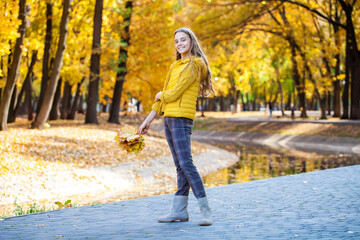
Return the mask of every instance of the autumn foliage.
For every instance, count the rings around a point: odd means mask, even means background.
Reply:
[[[103,111],[108,111],[113,103],[115,88],[121,83],[117,93],[121,97],[119,110],[126,108],[126,103],[138,103],[137,107],[149,111],[156,93],[162,89],[163,82],[169,66],[175,59],[172,36],[175,29],[182,26],[191,27],[197,35],[209,59],[216,91],[216,96],[203,102],[203,109],[214,111],[258,110],[269,102],[281,110],[289,109],[293,105],[302,111],[302,117],[306,117],[306,110],[320,109],[324,119],[330,113],[337,117],[358,119],[359,115],[359,100],[356,94],[359,89],[359,80],[356,66],[359,62],[358,43],[360,34],[358,30],[360,1],[333,0],[329,1],[281,1],[277,0],[261,1],[219,1],[197,0],[184,2],[180,1],[149,0],[131,1],[104,1],[102,7],[101,44],[92,50],[94,24],[95,0],[87,1],[71,1],[66,46],[59,76],[59,86],[54,94],[54,112],[61,110],[61,117],[72,119],[77,105],[86,106],[86,101],[92,98],[93,93],[88,91],[94,74],[90,72],[91,54],[99,54],[98,93],[96,112],[102,105]],[[43,89],[45,66],[49,66],[49,77],[52,70],[60,36],[61,16],[64,6],[62,1],[41,1],[27,0],[26,30],[19,73],[13,93],[14,100],[25,83],[26,74],[31,76],[31,95],[17,99],[21,106],[31,101],[32,108],[38,112],[40,106],[39,97]],[[4,89],[10,72],[16,39],[20,36],[18,30],[22,22],[18,19],[19,5],[17,1],[1,1],[0,28],[1,37],[0,54],[1,59],[0,76],[0,96],[5,97]],[[32,69],[28,68],[30,60],[36,51],[38,60]],[[8,114],[12,113],[16,104],[10,103]],[[27,110],[21,107],[17,114],[24,114]],[[51,30],[47,25],[47,19],[51,19]],[[50,41],[50,47],[44,48],[46,41]],[[45,54],[49,54],[49,59],[45,59]],[[111,122],[118,122],[116,118]]]
[[[117,129],[117,134],[115,137],[115,141],[118,142],[121,149],[125,150],[129,153],[138,153],[144,148],[145,144],[145,139],[141,134],[137,134],[137,130],[135,128],[129,127],[125,128],[125,127],[118,130]]]

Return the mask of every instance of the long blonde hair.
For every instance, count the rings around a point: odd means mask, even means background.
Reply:
[[[199,94],[201,96],[206,97],[210,95],[215,95],[212,82],[212,75],[207,58],[206,57],[206,56],[202,50],[198,41],[194,33],[188,28],[183,27],[178,29],[174,32],[174,37],[178,32],[182,32],[188,35],[191,41],[190,52],[192,56],[197,56],[201,58],[205,64],[206,68],[207,68],[207,72],[205,77],[201,79],[200,83]],[[181,59],[181,55],[177,50],[176,52],[176,60],[177,60]],[[189,63],[190,64],[191,60]]]

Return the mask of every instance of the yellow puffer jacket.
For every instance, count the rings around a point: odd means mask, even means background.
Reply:
[[[183,117],[191,119],[195,119],[196,109],[196,103],[199,91],[200,80],[206,76],[206,72],[207,70],[205,65],[201,58],[192,56],[192,57],[178,60],[171,65],[169,71],[165,80],[163,92],[161,95],[161,100],[153,104],[152,109],[162,116],[175,117]]]

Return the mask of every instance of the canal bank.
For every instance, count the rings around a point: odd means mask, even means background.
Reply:
[[[303,123],[314,123],[322,125],[329,124],[334,124],[347,128],[347,132],[351,131],[352,127],[357,132],[360,125],[360,121],[352,121],[348,120],[342,121],[309,121],[303,120],[294,122],[286,120],[268,120],[251,117],[242,119],[237,118],[219,119],[205,119],[199,121],[208,121],[205,125],[201,125],[201,129],[206,128],[215,130],[195,130],[199,127],[195,127],[192,134],[192,140],[213,144],[221,142],[246,146],[265,146],[277,149],[300,150],[310,152],[333,153],[347,153],[360,155],[360,137],[350,137],[328,136],[316,135],[317,131],[315,125],[311,125],[310,129],[305,130],[306,134],[294,134],[272,133],[270,128],[270,133],[259,131],[259,128],[274,127],[279,131],[284,123],[292,124]],[[233,130],[229,131],[221,131],[221,129],[226,129],[226,125],[230,125],[235,122],[245,122],[250,124],[247,126],[243,126],[239,129],[246,127],[246,131],[237,131]],[[164,129],[162,121],[152,125],[151,128],[156,131],[164,134]],[[236,126],[231,126],[230,129],[236,129]],[[306,124],[300,127],[307,128]],[[326,128],[319,132],[326,131]]]
[[[222,132],[218,131],[193,131],[192,140],[204,142],[225,142],[242,145],[251,145],[266,146],[277,149],[281,148],[290,150],[293,149],[306,151],[323,152],[327,152],[350,153],[360,155],[360,138],[338,137],[334,137],[310,135],[299,135],[277,134],[270,134],[254,132],[234,132],[226,131]]]

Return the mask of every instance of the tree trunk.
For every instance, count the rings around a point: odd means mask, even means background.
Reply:
[[[98,91],[99,80],[100,66],[100,61],[101,39],[102,15],[103,5],[103,0],[96,0],[94,18],[93,39],[91,60],[90,71],[89,86],[87,103],[87,107],[85,123],[93,123],[98,124],[97,115]]]
[[[28,120],[31,121],[33,120],[33,115],[32,98],[32,80],[34,76],[33,72],[30,77],[29,80],[27,83],[25,95],[25,102],[27,106],[27,108]]]
[[[340,117],[341,113],[341,109],[340,94],[341,93],[340,80],[335,80],[333,83],[334,92],[333,99],[333,110],[334,112],[333,117]],[[338,68],[338,66],[335,67]],[[336,70],[335,70],[336,72],[338,71]],[[340,68],[340,63],[339,66]],[[337,76],[339,76],[338,74]],[[340,61],[340,58],[339,59]]]
[[[209,102],[208,111],[213,111],[213,109],[214,103],[213,105],[214,101],[214,98],[209,98]]]
[[[351,94],[351,98],[352,102],[351,107],[351,114],[350,118],[353,119],[360,119],[360,71],[360,57],[359,57],[354,60],[352,68],[352,72],[351,77],[352,75]]]
[[[42,74],[41,88],[39,102],[38,100],[37,114],[39,113],[41,106],[43,102],[46,90],[48,84],[49,70],[49,63],[51,47],[52,33],[52,20],[53,16],[52,15],[52,11],[53,3],[49,1],[47,2],[46,19],[47,19],[46,24],[46,33],[45,38],[44,53],[43,57]]]
[[[354,4],[355,6],[356,1],[347,2],[343,0],[338,0],[342,7],[345,13],[346,17],[346,55],[350,54],[345,58],[349,61],[348,66],[350,70],[346,72],[347,76],[349,73],[351,77],[351,102],[350,119],[360,119],[360,72],[359,68],[360,64],[360,52],[358,51],[357,40],[355,31],[352,19],[353,10]]]
[[[84,100],[84,96],[80,96],[80,101],[78,105],[77,111],[79,112],[77,113],[84,114],[83,104]]]
[[[201,114],[202,112],[201,117],[205,117],[204,112],[204,107],[205,109],[204,102],[204,97],[201,97]]]
[[[252,107],[252,111],[256,111],[257,109],[256,104],[257,96],[255,93],[253,100]],[[247,102],[249,102],[248,94],[246,95],[247,97]]]
[[[13,121],[16,121],[16,117],[19,115],[23,115],[27,113],[27,103],[25,102],[25,96],[24,99],[23,97],[24,101],[21,102],[16,114],[14,117],[15,117],[15,120]],[[25,90],[26,93],[26,90],[27,86],[24,86]]]
[[[132,1],[127,1],[126,4],[123,16],[125,25],[124,30],[124,35],[121,40],[119,51],[119,61],[115,85],[112,102],[110,110],[108,122],[119,124],[119,114],[121,101],[121,97],[123,86],[127,72],[127,68],[126,65],[128,57],[128,53],[127,49],[130,44],[130,34],[129,29],[131,20],[132,12]]]
[[[321,116],[320,119],[325,119],[323,120],[327,119],[326,112],[326,96],[322,97],[321,96],[317,88],[315,86],[315,91],[320,103]]]
[[[0,60],[0,68],[2,71],[3,73],[3,58],[1,55]],[[4,89],[0,88],[0,104],[1,102],[2,94],[2,90]],[[3,79],[3,76],[0,76],[0,80]]]
[[[296,99],[296,89],[294,81],[292,84],[293,89],[292,87],[292,98],[293,104],[294,106],[298,105],[297,102],[298,104],[298,99]]]
[[[18,18],[21,22],[21,24],[18,31],[20,35],[19,36],[16,41],[15,49],[10,72],[8,75],[8,78],[5,87],[0,107],[0,130],[3,131],[7,130],[7,124],[9,108],[10,101],[16,82],[18,76],[21,59],[23,43],[25,35],[26,15],[26,0],[19,0],[19,14]]]
[[[78,82],[77,89],[74,101],[73,100],[73,105],[72,105],[70,113],[67,119],[69,119],[74,120],[77,108],[78,108],[78,102],[79,102],[81,86],[85,79],[85,77],[83,77],[80,82],[79,84]]]
[[[224,98],[221,94],[220,96],[220,111],[222,112],[226,111],[225,110],[224,104],[225,106],[224,102]]]
[[[52,104],[53,104],[54,97],[63,61],[66,45],[66,41],[68,30],[68,25],[70,9],[70,5],[72,0],[64,0],[63,5],[63,14],[61,19],[60,28],[60,36],[59,41],[53,68],[51,73],[49,85],[47,87],[42,106],[40,108],[39,114],[37,115],[35,120],[32,124],[32,128],[44,128],[45,121],[48,119]]]
[[[292,96],[292,92],[289,91],[288,94],[287,103],[286,101],[285,109],[288,110],[291,108],[291,102]]]
[[[118,72],[117,75],[113,95],[113,97],[110,110],[108,122],[113,123],[120,124],[119,117],[120,105],[121,101],[121,97],[123,85],[125,79],[126,73],[121,74],[121,73]]]
[[[31,77],[33,70],[33,68],[37,60],[37,55],[38,51],[34,50],[36,51],[33,51],[31,62],[25,79],[17,100],[16,105],[14,109],[12,114],[13,118],[13,122],[15,122],[17,113],[22,99],[25,92],[28,87],[28,82],[31,82]]]
[[[310,99],[310,103],[309,101],[308,107],[310,110],[314,110],[314,106],[316,99],[316,97],[314,96],[316,96],[314,92],[313,91],[311,98]]]
[[[230,112],[231,110],[232,100],[232,96],[230,93],[225,100],[225,111]]]
[[[13,54],[12,49],[9,49],[10,52],[8,56],[7,72],[8,76],[6,77],[8,78],[11,71],[12,61],[11,62],[12,56]],[[9,41],[9,46],[12,46],[10,39]],[[4,92],[3,93],[4,95]],[[12,98],[12,95],[11,96]]]
[[[59,117],[59,104],[61,96],[61,92],[62,78],[60,78],[57,84],[56,90],[52,106],[49,117],[49,120],[57,120]]]
[[[326,114],[331,115],[331,92],[329,91],[327,91],[327,109],[328,113]]]
[[[107,104],[101,104],[101,111],[102,113],[106,113]]]
[[[334,92],[333,99],[333,108],[334,112],[333,117],[340,117],[341,115],[341,90],[340,81],[341,80],[337,79],[341,73],[340,68],[340,52],[335,55],[336,60],[337,60],[335,68],[335,73],[336,79],[333,83]],[[334,31],[335,45],[340,48],[341,46],[339,29],[338,25],[333,24]],[[337,8],[336,6],[335,13],[335,21],[340,22],[340,17],[339,19],[338,12]]]
[[[342,113],[341,119],[348,119],[349,117],[349,95],[350,75],[350,60],[351,62],[350,55],[350,47],[351,43],[347,41],[346,40],[346,45],[345,64],[345,84],[342,95],[343,111],[343,115]],[[348,31],[346,31],[346,37],[348,40]]]
[[[3,57],[0,57],[0,68],[2,71],[3,73],[4,68]],[[0,104],[1,102],[2,90],[4,89],[0,88]],[[0,76],[0,80],[4,78],[3,76]]]
[[[15,85],[12,96],[11,95],[11,99],[9,107],[8,118],[7,123],[13,123],[15,121],[14,114],[14,110],[15,106],[17,103],[18,89],[16,85]]]
[[[63,119],[67,119],[68,116],[70,111],[70,104],[71,106],[70,99],[72,86],[70,85],[68,81],[66,81],[65,84],[64,88],[62,101],[60,113],[60,118]]]
[[[244,100],[244,95],[242,91],[240,94],[240,95],[242,107],[242,111],[246,111],[247,110],[246,107]]]
[[[352,46],[350,48],[350,54],[351,64],[350,68],[351,74],[351,97],[350,95],[351,100],[350,119],[354,119],[355,120],[360,119],[360,54],[358,50],[356,41],[355,32],[352,20],[352,16],[351,12],[347,14],[347,32],[350,32],[348,41],[351,41]]]
[[[285,115],[283,103],[283,94],[282,87],[280,79],[280,74],[279,69],[277,63],[275,67],[276,75],[276,79],[278,86],[278,90],[280,94],[280,107],[282,114],[283,117]]]
[[[237,111],[238,107],[238,103],[240,92],[240,90],[236,90],[235,94],[234,95],[234,113],[235,113],[239,112]]]
[[[295,47],[292,43],[292,41],[289,41],[291,48],[292,57],[291,55],[292,67],[292,77],[295,84],[296,89],[297,89],[300,107],[301,113],[301,117],[303,118],[307,118],[306,108],[305,87],[302,83],[301,85],[300,76],[300,74],[298,70],[298,65],[296,58],[296,52]]]

